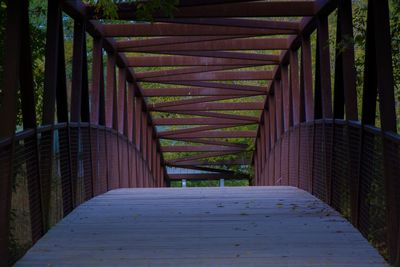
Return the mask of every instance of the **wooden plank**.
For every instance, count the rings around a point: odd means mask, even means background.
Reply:
[[[357,266],[374,267],[387,266],[384,260],[361,235],[342,217],[335,211],[314,197],[304,191],[290,187],[219,187],[217,188],[181,188],[149,189],[145,188],[112,190],[81,205],[71,214],[49,231],[15,266],[47,266],[49,262],[55,265],[66,266],[111,266],[117,264],[127,266],[264,266],[319,266],[344,267]]]

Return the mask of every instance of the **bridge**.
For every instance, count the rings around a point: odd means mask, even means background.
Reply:
[[[150,10],[151,17],[138,17],[143,11],[143,4],[119,2],[111,15],[106,10],[79,0],[48,1],[47,13],[44,82],[43,91],[36,88],[33,77],[29,0],[7,1],[4,43],[4,76],[0,100],[0,266],[241,266],[400,266],[400,180],[400,140],[397,129],[388,0],[368,0],[362,92],[357,93],[352,11],[352,2],[348,0],[283,1],[182,0],[168,13],[158,9]],[[166,188],[200,180],[221,180],[221,188]],[[69,33],[67,20],[73,20],[72,40],[73,52],[71,62],[66,59],[65,43]],[[226,187],[222,184],[243,179],[250,186]],[[38,109],[37,98],[42,100]],[[332,17],[336,23],[332,30]]]

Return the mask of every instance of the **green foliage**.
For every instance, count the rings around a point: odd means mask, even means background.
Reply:
[[[189,187],[218,187],[219,185],[219,181],[217,180],[210,180],[192,181],[190,180],[186,182],[186,186]],[[247,186],[249,185],[249,181],[247,180],[225,180],[224,183],[225,186]],[[171,187],[182,187],[182,185],[181,181],[171,181]]]
[[[367,11],[368,9],[367,0],[358,0],[353,2],[353,15],[354,33],[355,55],[355,63],[357,74],[357,90],[358,96],[359,114],[361,114],[362,93],[364,74],[365,52],[366,31],[367,19]],[[400,128],[400,0],[390,0],[390,22],[392,45],[393,72],[395,91],[398,128]],[[376,122],[378,127],[380,125],[379,110],[377,110]]]
[[[167,16],[172,17],[173,13],[176,9],[175,5],[176,6],[179,2],[179,0],[151,0],[147,1],[119,0],[84,0],[85,3],[95,5],[97,13],[102,13],[106,18],[111,19],[118,19],[118,9],[116,4],[121,3],[130,3],[137,2],[136,18],[137,20],[148,21],[153,21],[153,13],[160,11]]]

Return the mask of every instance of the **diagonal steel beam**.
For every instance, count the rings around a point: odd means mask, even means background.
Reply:
[[[294,35],[300,31],[300,23],[295,21],[269,20],[244,19],[238,18],[180,18],[171,18],[169,19],[158,19],[157,21],[161,22],[172,23],[193,24],[197,25],[220,26],[239,27],[267,29],[292,30]]]
[[[164,139],[175,138],[182,138],[186,139],[199,138],[255,138],[258,132],[254,131],[205,131],[203,132],[173,135],[165,137]]]
[[[213,118],[154,118],[153,121],[155,125],[162,125],[166,126],[177,125],[217,125],[222,128],[224,128],[222,126],[230,125],[243,124],[254,124],[258,122],[246,120],[229,119]]]
[[[246,151],[246,149],[238,148],[233,148],[224,146],[208,145],[204,145],[200,146],[162,146],[161,148],[161,152],[165,153],[170,152],[168,153],[177,152],[214,152],[218,151],[223,152],[239,152]]]
[[[174,111],[174,113],[182,114],[199,116],[208,117],[219,118],[237,120],[241,120],[258,123],[259,121],[259,117],[241,115],[233,114],[219,113],[215,112],[201,111]]]
[[[170,70],[153,71],[139,72],[136,73],[136,78],[139,79],[145,79],[163,77],[178,75],[189,74],[217,71],[224,70],[240,69],[241,68],[249,67],[249,65],[228,65],[224,66],[203,66],[195,67],[181,68]],[[253,66],[259,66],[260,64],[256,65]]]
[[[174,51],[216,51],[221,50],[225,51],[232,50],[285,50],[289,48],[289,44],[287,38],[265,38],[255,39],[244,38],[240,39],[216,40],[206,42],[202,41],[201,42],[197,42],[178,44],[162,45],[158,46],[138,47],[122,47],[118,49],[121,52],[141,52],[152,53]]]
[[[237,152],[233,153],[229,152],[206,152],[197,154],[192,156],[188,156],[184,157],[166,161],[167,162],[170,164],[174,164],[186,162],[190,161],[203,159],[222,156],[233,154],[243,153],[242,152],[241,150],[241,152]]]
[[[280,58],[279,55],[271,54],[264,54],[250,53],[226,51],[160,51],[159,54],[172,55],[190,56],[201,57],[222,58],[231,59],[252,60],[269,61],[273,61],[280,62]]]
[[[178,81],[221,81],[244,80],[269,80],[273,79],[273,71],[219,71],[217,72],[204,72],[192,74],[182,75],[173,75],[164,77],[148,78],[137,79],[138,81],[157,82],[161,82],[165,81],[169,82]]]
[[[261,57],[257,55],[257,57],[247,53],[219,52],[217,53],[213,52],[212,57],[186,56],[141,56],[127,57],[127,67],[157,67],[166,66],[164,67],[173,66],[235,66],[239,65],[244,66],[267,65],[275,65],[279,63],[279,56],[274,55],[266,56],[268,57],[263,56]]]
[[[187,128],[184,129],[172,130],[160,132],[156,135],[161,138],[162,138],[173,135],[183,134],[195,132],[199,132],[212,130],[219,129],[234,127],[239,126],[247,125],[250,123],[237,123],[235,124],[213,125],[204,126]]]
[[[203,97],[193,98],[181,100],[165,102],[151,103],[147,105],[149,109],[150,110],[162,108],[167,107],[177,106],[191,104],[201,103],[218,101],[236,98],[242,98],[242,96],[234,97],[236,96],[210,96],[206,97]]]
[[[252,161],[248,160],[239,159],[235,159],[233,160],[214,161],[204,160],[194,160],[178,162],[174,162],[166,161],[165,164],[169,166],[178,167],[178,168],[182,166],[194,166],[192,165],[199,166],[214,166],[233,165],[250,165]]]
[[[244,85],[230,84],[213,82],[197,81],[180,81],[176,82],[164,82],[162,83],[190,86],[200,87],[209,88],[228,89],[233,90],[239,90],[248,91],[263,92],[263,93],[267,92],[267,88],[265,87],[248,85]]]
[[[153,109],[149,107],[149,110],[154,111],[165,111],[169,112],[176,111],[198,111],[221,110],[263,110],[264,106],[264,102],[243,102],[239,103],[237,102],[215,103],[200,103],[183,105],[170,107],[157,108]]]
[[[151,97],[174,96],[241,96],[246,97],[244,96],[266,95],[267,92],[262,93],[260,92],[249,91],[231,90],[227,89],[205,88],[158,88],[154,89],[146,89],[142,92],[144,97]]]
[[[199,166],[190,165],[188,166],[177,166],[177,168],[184,169],[198,170],[205,171],[215,172],[222,173],[235,173],[234,171],[230,170],[219,169],[215,168]],[[171,167],[176,167],[172,165]]]
[[[251,37],[251,35],[247,36],[238,36],[234,35],[230,36],[229,35],[225,36],[212,35],[210,36],[188,36],[166,37],[153,38],[142,40],[124,40],[116,42],[116,50],[127,48],[135,48],[153,46],[160,46],[185,43],[200,42],[210,41],[217,40],[231,39],[247,37]]]
[[[206,139],[195,139],[169,138],[172,140],[187,142],[194,143],[206,144],[211,145],[215,145],[232,147],[247,148],[248,146],[247,144],[239,143],[235,143],[223,141]]]

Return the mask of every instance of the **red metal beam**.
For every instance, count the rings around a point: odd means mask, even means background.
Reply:
[[[149,108],[150,111],[166,111],[170,112],[175,111],[198,111],[221,110],[261,110],[265,107],[263,102],[242,102],[240,103],[236,102],[218,103],[214,103],[201,103],[182,105],[174,107],[170,107],[158,108],[154,109],[150,107]]]
[[[175,111],[174,113],[190,115],[200,116],[218,118],[230,119],[239,120],[243,120],[251,122],[255,122],[255,123],[259,122],[259,118],[257,117],[241,115],[231,114],[219,113],[215,112],[201,111]]]
[[[219,40],[239,38],[244,36],[238,36],[234,35],[230,36],[219,36],[213,35],[211,36],[185,36],[169,37],[153,38],[142,40],[128,40],[118,41],[115,43],[116,49],[129,48],[135,48],[151,46],[161,46],[166,45],[177,44],[197,42],[202,42],[206,41]],[[247,36],[250,37],[252,36]]]
[[[256,55],[245,53],[221,52],[213,53],[213,54],[221,57],[210,57],[188,56],[143,56],[127,57],[127,66],[132,67],[137,67],[178,66],[235,66],[239,65],[243,66],[266,65],[273,65],[279,63],[279,56],[273,55]]]
[[[247,125],[250,123],[235,123],[237,124],[233,124],[213,125],[203,126],[197,127],[193,127],[175,130],[163,131],[158,133],[158,137],[162,138],[168,136],[180,134],[184,134],[188,133],[206,131],[218,129],[227,128],[238,126]]]
[[[173,55],[190,56],[201,57],[222,58],[233,59],[250,60],[271,61],[275,61],[279,63],[280,59],[279,55],[269,54],[246,53],[241,52],[223,51],[160,51],[159,54]]]
[[[101,28],[104,33],[104,37],[129,37],[133,36],[138,37],[167,36],[234,36],[256,36],[293,34],[293,30],[258,28],[237,27],[221,26],[217,26],[211,27],[207,25],[176,24],[172,23],[136,23],[134,24],[102,24]]]
[[[203,131],[205,132],[194,133],[173,135],[165,137],[164,139],[175,138],[182,138],[186,139],[197,138],[254,138],[258,135],[256,131]]]
[[[171,15],[175,18],[190,18],[237,17],[265,17],[312,16],[316,14],[316,7],[313,1],[298,1],[289,3],[285,1],[283,2],[260,2],[242,3],[244,2],[225,4],[208,5],[194,6],[180,7]],[[132,3],[122,3],[124,4],[119,4],[117,12],[119,19],[132,20],[136,20],[136,5]],[[86,10],[89,19],[95,18],[99,19],[105,17],[97,11],[96,7],[87,7]],[[167,18],[168,16],[163,11],[153,13],[152,18]]]
[[[251,163],[249,160],[237,159],[233,160],[216,161],[202,160],[194,160],[178,162],[172,162],[166,161],[166,165],[171,166],[177,167],[184,166],[194,166],[192,165],[198,166],[202,166],[200,165],[207,166],[213,166],[234,165],[250,165]]]
[[[292,30],[295,35],[300,29],[300,22],[288,21],[266,20],[247,19],[231,18],[185,18],[181,19],[175,18],[169,19],[160,19],[157,21],[173,23],[192,24],[199,25],[218,26],[241,27],[251,28],[266,29]]]
[[[232,147],[247,148],[248,146],[247,144],[237,143],[228,142],[224,141],[215,140],[203,139],[184,139],[178,138],[174,139],[170,138],[173,140],[188,142],[192,143],[196,143],[212,145],[225,146]]]
[[[121,52],[150,52],[152,53],[157,52],[180,51],[216,51],[221,50],[225,51],[230,50],[283,50],[289,48],[289,44],[287,39],[283,38],[272,38],[250,39],[238,39],[218,40],[203,42],[205,41],[180,44],[161,45],[157,46],[139,47],[124,47],[117,49]]]
[[[193,98],[181,100],[165,102],[151,103],[150,102],[147,106],[149,110],[157,109],[166,107],[170,107],[184,105],[200,103],[212,102],[217,101],[231,99],[236,98],[238,97],[228,96],[210,96],[206,97],[203,97]],[[239,96],[240,98],[243,96]]]
[[[150,97],[173,96],[230,96],[234,97],[239,96],[243,96],[243,97],[247,96],[264,95],[268,93],[264,93],[251,91],[228,90],[226,89],[204,88],[158,88],[156,89],[146,89],[142,92],[144,97]]]
[[[156,125],[210,125],[227,125],[242,124],[257,123],[254,121],[243,120],[220,118],[154,118],[152,122]]]
[[[186,85],[184,86],[198,87],[211,88],[224,89],[249,91],[262,92],[264,93],[268,91],[266,87],[247,85],[243,85],[231,84],[212,82],[196,81],[182,81],[178,82],[163,82],[169,84]]]
[[[179,162],[180,163],[196,160],[204,159],[207,158],[216,157],[233,154],[240,153],[242,152],[230,153],[232,152],[206,152],[204,153],[200,153],[196,155],[190,156],[185,157],[167,161],[169,164],[175,164]],[[193,165],[192,163],[191,165]]]
[[[177,75],[190,74],[206,72],[225,70],[239,69],[242,68],[249,67],[249,65],[228,65],[226,66],[203,66],[195,67],[181,68],[170,70],[152,71],[140,72],[136,73],[136,78],[138,79],[142,79],[153,78],[170,76]]]
[[[217,151],[232,152],[236,152],[245,151],[245,149],[237,148],[232,148],[223,146],[207,145],[209,146],[204,145],[202,146],[163,146],[162,145],[161,150],[163,153],[168,152],[204,152]]]
[[[244,80],[269,80],[273,79],[273,71],[220,71],[218,72],[207,72],[199,73],[184,75],[173,75],[165,77],[136,79],[139,81],[156,82],[161,82],[165,81],[169,82],[176,81],[221,81]]]

